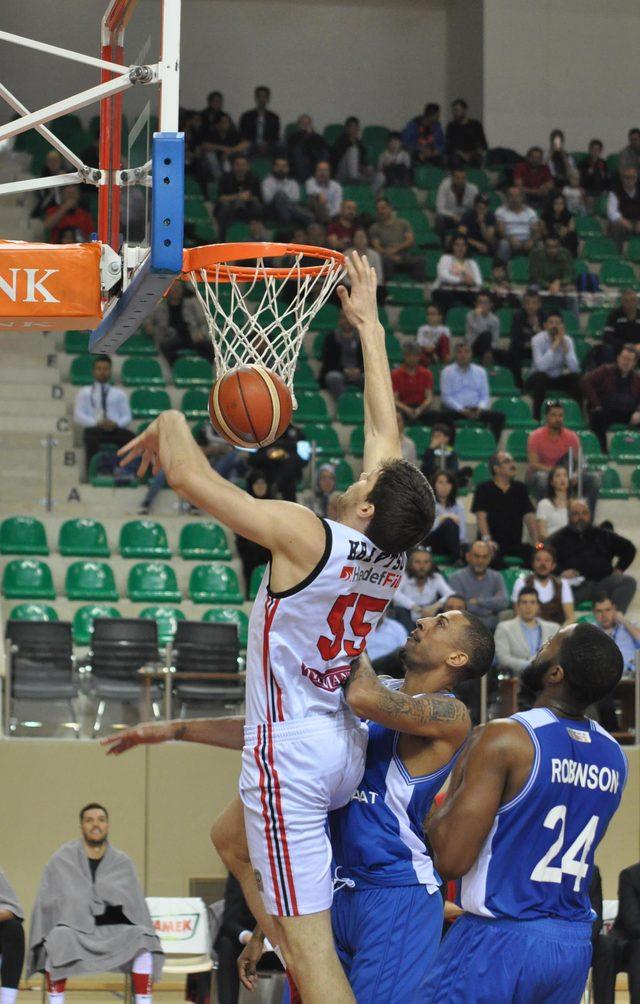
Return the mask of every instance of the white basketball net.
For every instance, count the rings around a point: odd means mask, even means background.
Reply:
[[[216,377],[220,378],[230,369],[249,364],[259,364],[276,372],[285,382],[291,392],[295,409],[296,403],[293,387],[295,369],[302,342],[316,313],[328,300],[335,287],[344,275],[344,269],[336,265],[336,261],[328,258],[314,275],[301,274],[303,253],[297,253],[286,275],[276,276],[270,274],[263,258],[255,259],[255,277],[249,281],[240,281],[232,274],[227,282],[220,280],[220,274],[226,274],[227,265],[214,265],[205,270],[191,270],[190,278],[205,315],[214,350]]]

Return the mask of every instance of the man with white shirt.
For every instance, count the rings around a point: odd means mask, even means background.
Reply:
[[[532,371],[525,385],[533,397],[533,411],[536,421],[540,419],[543,401],[550,392],[563,392],[581,404],[582,396],[580,377],[580,366],[575,350],[573,339],[567,335],[564,321],[560,312],[552,311],[546,319],[546,328],[531,339],[532,357]]]
[[[284,224],[297,223],[306,227],[313,219],[313,214],[300,204],[300,187],[298,182],[289,176],[289,162],[286,157],[280,156],[274,159],[271,173],[262,180],[261,187],[262,199],[270,214],[274,215],[278,222]]]
[[[133,438],[133,434],[127,427],[132,420],[132,416],[127,395],[121,388],[110,385],[112,368],[110,358],[105,355],[100,355],[95,358],[93,365],[93,383],[80,389],[76,398],[74,416],[75,423],[83,428],[83,439],[85,447],[87,470],[94,455],[106,444],[116,444],[119,448]]]
[[[535,211],[524,203],[524,197],[521,187],[513,185],[507,190],[507,203],[497,209],[495,215],[499,239],[498,250],[498,255],[503,261],[507,261],[514,255],[521,255],[528,254],[532,249],[538,233],[538,217]]]
[[[489,405],[490,400],[488,380],[486,370],[471,361],[472,349],[466,342],[458,342],[455,348],[455,362],[445,367],[442,371],[440,379],[440,387],[443,421],[454,422],[459,418],[472,419],[480,424],[488,425],[497,442],[505,422],[505,416],[501,412],[490,410]]]
[[[522,589],[535,588],[539,603],[539,613],[545,620],[554,622],[558,626],[570,624],[575,620],[574,602],[572,590],[567,579],[553,575],[557,563],[555,551],[551,545],[546,544],[536,546],[532,560],[533,573],[523,573],[514,584],[511,597],[512,602],[516,605]]]
[[[309,207],[314,213],[317,220],[322,223],[326,223],[339,213],[343,197],[342,187],[340,183],[330,178],[330,167],[329,162],[324,160],[317,163],[313,176],[306,181],[305,186]]]
[[[454,591],[434,566],[430,549],[419,546],[412,551],[406,569],[394,598],[395,616],[408,630],[412,630],[419,618],[433,616],[440,608],[449,595]]]
[[[612,188],[607,200],[607,214],[610,232],[621,253],[625,241],[631,236],[640,233],[640,187],[637,168],[633,166],[626,166],[620,172],[620,180]]]
[[[534,587],[522,587],[516,605],[516,616],[512,619],[501,621],[495,629],[496,663],[500,670],[508,670],[515,675],[519,675],[534,658],[539,650],[558,630],[558,625],[550,621],[540,619],[538,597]]]
[[[436,230],[443,239],[446,231],[455,228],[461,221],[462,217],[467,210],[473,208],[475,199],[478,194],[477,186],[467,181],[466,171],[464,167],[455,167],[449,177],[444,178],[438,188],[436,196]]]

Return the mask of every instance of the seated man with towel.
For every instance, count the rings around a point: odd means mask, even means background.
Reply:
[[[33,911],[29,941],[28,976],[39,971],[45,971],[50,1004],[63,1004],[66,981],[69,976],[110,971],[132,972],[135,1004],[151,1004],[152,981],[161,975],[163,955],[133,864],[127,855],[111,846],[108,841],[109,823],[107,809],[93,802],[80,811],[81,839],[64,844],[51,858],[45,867]]]
[[[0,1004],[13,1004],[17,999],[19,982],[24,959],[24,937],[23,924],[24,914],[16,894],[4,873],[0,869],[0,987]]]

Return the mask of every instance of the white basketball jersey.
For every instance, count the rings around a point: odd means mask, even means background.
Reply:
[[[351,663],[364,651],[368,634],[375,627],[399,585],[405,562],[404,554],[390,555],[378,550],[364,534],[334,521],[323,519],[326,535],[325,551],[314,570],[297,587],[278,593],[269,590],[269,567],[265,573],[250,616],[247,658],[246,725],[293,720],[315,715],[336,713],[344,703],[342,684],[348,677]]]

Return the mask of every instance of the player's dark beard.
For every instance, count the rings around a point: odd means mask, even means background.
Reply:
[[[550,660],[542,660],[536,657],[523,671],[521,677],[521,684],[524,690],[535,697],[539,695],[543,688],[543,679],[545,674],[552,664]]]
[[[106,835],[98,839],[90,837],[85,837],[85,840],[88,845],[92,847],[99,847],[105,844],[108,839]]]

